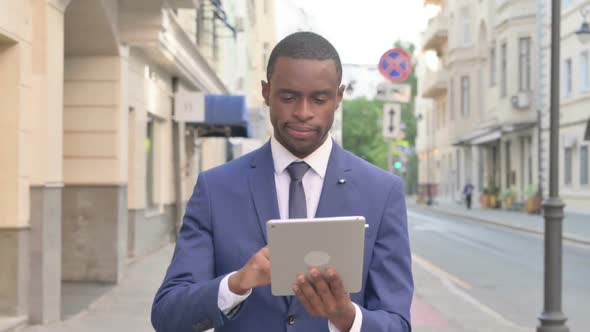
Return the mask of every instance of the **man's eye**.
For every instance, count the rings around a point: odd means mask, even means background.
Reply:
[[[289,103],[289,102],[293,102],[295,99],[295,97],[291,96],[284,96],[280,98],[282,102]]]
[[[325,103],[326,101],[326,99],[316,98],[314,100],[316,104],[320,104],[320,105]]]

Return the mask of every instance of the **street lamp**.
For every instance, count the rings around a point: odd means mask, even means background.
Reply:
[[[542,313],[539,317],[540,323],[536,332],[569,332],[569,328],[565,324],[567,318],[562,310],[562,231],[564,212],[564,204],[559,197],[559,129],[560,123],[559,116],[560,48],[561,0],[552,0],[551,44],[550,113],[549,189],[549,196],[543,203],[545,224],[544,241],[545,245],[544,256],[544,305]]]
[[[580,29],[575,32],[576,36],[577,36],[579,41],[582,43],[586,44],[586,43],[590,42],[590,25],[588,22],[587,17],[590,12],[590,8],[586,6],[579,10],[583,18],[583,22],[581,25]]]

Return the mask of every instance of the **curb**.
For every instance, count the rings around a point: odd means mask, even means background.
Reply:
[[[451,211],[429,207],[423,207],[414,204],[410,205],[409,203],[408,207],[420,209],[433,212],[432,211],[444,214],[451,216],[474,220],[479,222],[493,225],[520,231],[534,234],[543,236],[544,232],[531,228],[512,225],[483,218],[459,213],[455,213]],[[562,236],[564,240],[574,243],[583,245],[590,246],[590,239],[581,238],[567,233],[564,233]]]

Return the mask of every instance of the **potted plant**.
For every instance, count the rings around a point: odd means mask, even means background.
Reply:
[[[489,206],[492,208],[499,208],[498,193],[499,195],[499,188],[492,184],[489,188]]]
[[[514,203],[514,200],[516,195],[514,191],[510,189],[507,189],[502,192],[500,196],[500,200],[501,200],[505,209],[510,209]]]
[[[490,208],[490,198],[489,189],[486,187],[484,187],[482,191],[482,195],[481,196],[480,201],[482,208]]]
[[[540,212],[542,197],[536,185],[529,185],[526,191],[525,192],[526,200],[527,198],[526,204],[526,208],[527,212],[531,214],[535,214]]]

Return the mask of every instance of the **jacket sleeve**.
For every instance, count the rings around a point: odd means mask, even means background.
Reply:
[[[388,197],[379,228],[369,268],[365,296],[365,305],[362,309],[363,319],[361,330],[365,332],[411,332],[410,315],[410,309],[413,293],[413,280],[411,268],[411,257],[408,233],[407,216],[403,181],[396,177]]]
[[[220,282],[224,276],[215,277],[214,258],[214,248],[212,238],[211,210],[210,199],[204,172],[199,177],[192,196],[189,200],[178,237],[173,257],[162,285],[157,292],[153,303],[151,316],[152,324],[157,332],[188,332],[203,331],[223,325],[225,317],[218,307],[218,294]]]

